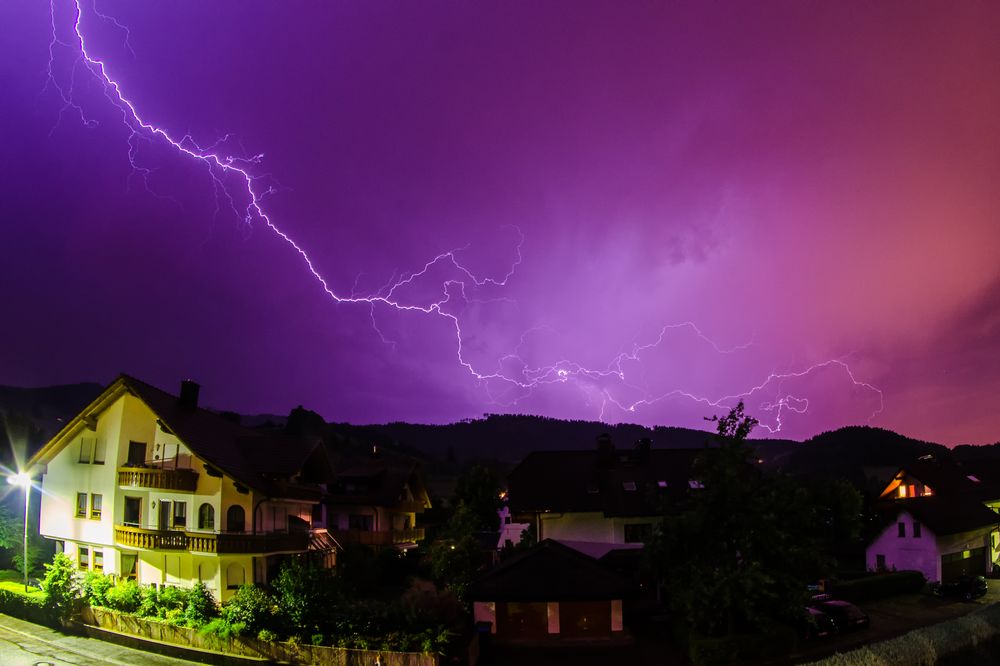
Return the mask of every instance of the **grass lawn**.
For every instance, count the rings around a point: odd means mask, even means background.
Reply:
[[[24,595],[23,573],[16,571],[4,569],[0,569],[0,589]],[[36,586],[29,586],[28,596],[41,599],[44,593]]]

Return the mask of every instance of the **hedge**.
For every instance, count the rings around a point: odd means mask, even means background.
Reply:
[[[856,650],[813,662],[811,666],[897,666],[902,663],[911,666],[955,666],[994,665],[1000,655],[1000,604],[994,604],[955,619],[915,630],[894,639],[865,646]]]
[[[919,592],[927,581],[921,572],[908,570],[883,574],[877,574],[862,578],[836,582],[832,587],[832,594],[840,598],[854,602],[861,602],[884,598],[900,594]]]
[[[59,621],[56,613],[44,603],[43,599],[29,596],[7,590],[0,589],[0,612],[32,622],[55,628],[59,627]]]
[[[713,666],[760,658],[784,655],[794,650],[797,642],[797,634],[793,628],[782,625],[777,625],[765,632],[746,634],[737,634],[726,637],[709,637],[698,635],[690,635],[688,650],[693,666]]]

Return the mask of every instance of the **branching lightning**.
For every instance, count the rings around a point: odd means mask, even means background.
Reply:
[[[632,382],[625,365],[642,363],[644,354],[665,344],[669,335],[683,331],[694,336],[716,353],[729,356],[749,348],[753,342],[725,349],[705,335],[693,321],[664,325],[655,339],[619,353],[603,368],[591,368],[569,359],[531,367],[521,356],[527,337],[547,327],[535,327],[523,333],[515,349],[497,359],[494,369],[481,368],[468,359],[459,308],[453,304],[511,300],[502,297],[481,301],[467,293],[480,288],[505,288],[522,262],[523,233],[514,226],[518,239],[510,267],[502,277],[480,277],[458,259],[462,247],[437,254],[416,271],[394,275],[376,292],[358,295],[357,278],[349,293],[338,293],[322,275],[307,250],[282,229],[265,209],[264,200],[276,191],[273,185],[263,185],[266,174],[256,173],[264,154],[245,157],[227,154],[230,134],[203,146],[188,134],[178,137],[145,118],[112,75],[106,62],[91,51],[81,25],[85,12],[83,0],[72,0],[72,37],[60,37],[56,0],[50,0],[51,36],[45,88],[54,90],[61,102],[57,124],[68,111],[87,127],[96,127],[98,120],[88,115],[73,90],[82,71],[96,81],[108,102],[119,114],[127,133],[127,158],[148,191],[151,169],[138,162],[139,143],[160,141],[182,157],[204,167],[213,185],[218,216],[221,202],[248,226],[261,223],[298,256],[305,270],[333,303],[367,307],[374,331],[385,344],[395,349],[397,343],[386,336],[378,325],[378,311],[382,308],[419,315],[443,317],[453,329],[457,363],[483,388],[493,403],[512,405],[540,387],[572,382],[599,390],[601,420],[607,419],[609,406],[627,414],[675,397],[714,409],[728,409],[738,400],[761,399],[753,408],[773,414],[773,424],[761,424],[771,433],[780,431],[787,414],[805,414],[810,400],[784,391],[783,384],[829,368],[843,372],[853,386],[877,396],[878,406],[869,417],[869,422],[884,409],[882,390],[857,379],[845,360],[829,359],[800,371],[769,374],[762,382],[738,392],[712,398],[678,388],[654,394]],[[408,287],[426,280],[433,269],[445,268],[454,276],[442,282],[437,296],[413,304],[400,295]],[[133,55],[128,28],[97,9],[95,0],[91,0],[90,13],[123,33],[123,46]],[[74,54],[67,81],[61,81],[55,70],[56,53],[61,48]],[[643,395],[640,399],[628,400],[619,394]]]

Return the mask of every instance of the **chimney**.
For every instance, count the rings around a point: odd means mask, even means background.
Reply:
[[[183,407],[193,409],[197,408],[200,385],[196,382],[189,380],[182,380],[178,402]]]

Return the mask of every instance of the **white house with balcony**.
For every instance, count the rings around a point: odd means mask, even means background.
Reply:
[[[300,471],[322,450],[318,445],[257,432],[197,405],[199,385],[184,381],[178,397],[123,374],[31,458],[28,465],[36,476],[41,473],[40,533],[53,541],[82,568],[135,579],[142,584],[189,586],[200,580],[223,601],[242,583],[268,581],[284,556],[311,553],[331,567],[335,556],[334,544],[322,526],[321,487],[299,480]]]

